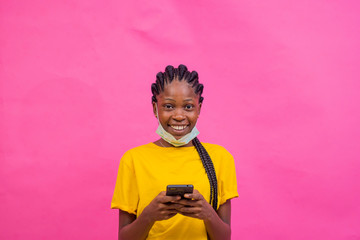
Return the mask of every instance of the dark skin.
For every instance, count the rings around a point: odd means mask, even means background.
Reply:
[[[146,239],[151,228],[156,221],[160,221],[168,219],[178,214],[203,220],[209,237],[213,240],[223,240],[230,239],[231,231],[230,225],[231,213],[231,201],[229,200],[222,204],[216,212],[212,207],[198,190],[194,189],[193,194],[185,194],[185,200],[178,196],[166,196],[165,191],[160,192],[143,211],[137,218],[135,215],[119,210],[119,239],[125,240],[136,239]],[[164,129],[178,139],[190,132],[195,125],[199,116],[201,108],[201,103],[199,103],[199,96],[195,94],[194,90],[187,82],[174,80],[171,84],[165,85],[164,91],[157,96],[157,103],[153,102],[153,108],[155,116],[157,116]],[[163,147],[174,147],[161,138],[153,143]],[[193,146],[191,141],[183,147]]]
[[[194,90],[189,84],[184,81],[179,81],[175,80],[170,84],[165,85],[164,91],[157,96],[157,103],[153,102],[153,112],[156,117],[158,113],[158,118],[163,128],[177,139],[179,139],[190,132],[195,126],[200,113],[201,108],[202,104],[199,101],[199,95],[195,94]],[[160,146],[173,147],[173,146],[161,138],[154,143]],[[191,141],[183,147],[192,146]]]

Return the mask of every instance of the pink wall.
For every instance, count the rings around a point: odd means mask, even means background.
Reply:
[[[126,149],[155,140],[156,119],[152,116],[150,86],[155,78],[155,74],[167,65],[183,63],[199,72],[201,81],[205,84],[205,100],[199,124],[200,140],[221,144],[231,151],[236,160],[240,198],[233,201],[233,239],[254,240],[274,239],[281,240],[351,240],[360,239],[360,182],[359,177],[360,67],[360,6],[359,1],[322,0],[214,1],[165,0],[159,1],[18,1],[2,0],[0,4],[0,142],[0,239],[117,239],[117,211],[109,209],[119,160]]]

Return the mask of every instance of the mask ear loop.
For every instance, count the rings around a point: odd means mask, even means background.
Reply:
[[[159,120],[158,115],[158,110],[157,103],[155,103],[156,114],[155,115],[158,120]]]

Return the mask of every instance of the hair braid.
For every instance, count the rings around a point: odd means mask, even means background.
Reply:
[[[217,182],[216,173],[214,168],[213,163],[209,155],[197,137],[192,140],[193,144],[198,152],[208,177],[210,184],[210,191],[211,189],[210,195],[210,199],[209,203],[212,204],[213,207],[216,211],[217,209],[218,198],[217,193]]]
[[[151,90],[153,95],[152,98],[152,102],[157,102],[156,96],[163,92],[166,84],[170,84],[173,80],[177,79],[179,81],[186,81],[194,90],[195,94],[199,95],[199,100],[200,104],[202,102],[204,98],[201,96],[204,88],[203,84],[200,84],[198,80],[198,73],[195,71],[189,72],[186,66],[181,64],[177,67],[179,68],[174,68],[173,66],[169,65],[165,68],[165,72],[159,72],[156,76],[156,82],[151,85]]]

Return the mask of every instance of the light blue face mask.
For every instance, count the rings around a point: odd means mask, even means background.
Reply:
[[[158,120],[158,124],[159,124],[157,129],[156,132],[162,139],[174,146],[177,147],[183,146],[187,144],[199,134],[199,132],[196,127],[196,124],[194,127],[191,132],[187,134],[179,139],[177,139],[172,135],[169,133],[164,129],[159,121],[158,116],[158,110],[156,116]]]

